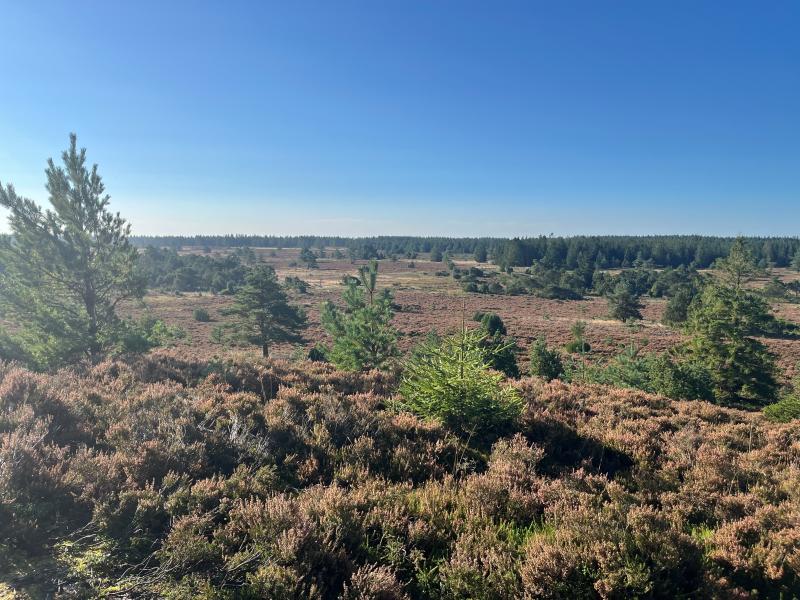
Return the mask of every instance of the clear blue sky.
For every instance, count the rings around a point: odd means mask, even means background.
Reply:
[[[138,234],[245,233],[516,235],[599,233],[681,233],[798,235],[800,231],[800,2],[601,2],[334,1],[316,2],[48,2],[0,0],[3,24],[0,36],[0,181],[43,203],[45,159],[60,154],[72,130],[100,168],[115,209],[124,213]]]

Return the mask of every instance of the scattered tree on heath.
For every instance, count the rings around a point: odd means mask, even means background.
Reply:
[[[18,196],[12,186],[0,187],[0,204],[10,211],[9,222],[12,235],[0,243],[0,309],[5,318],[18,324],[21,329],[10,336],[30,361],[41,367],[54,367],[85,359],[95,363],[117,344],[126,326],[116,313],[117,305],[125,299],[140,298],[144,293],[144,281],[135,271],[138,253],[128,240],[130,227],[123,218],[108,211],[109,199],[96,166],[87,169],[85,149],[77,149],[76,135],[71,134],[69,148],[62,153],[63,167],[56,166],[51,158],[48,162],[46,187],[52,209],[44,210],[32,201]]]
[[[517,390],[509,385],[502,385],[503,375],[491,370],[487,352],[482,343],[485,333],[479,330],[473,331],[463,329],[458,333],[438,341],[428,342],[415,352],[406,365],[400,388],[401,397],[400,406],[420,416],[441,421],[459,434],[480,437],[501,435],[519,414],[523,403]]]
[[[322,306],[321,319],[323,327],[333,339],[332,346],[327,351],[328,359],[338,367],[349,370],[359,370],[382,367],[398,356],[397,341],[397,330],[390,324],[393,317],[393,298],[389,290],[384,289],[380,293],[376,292],[375,283],[377,279],[377,263],[371,263],[370,268],[360,270],[361,279],[349,278],[344,282],[346,287],[342,297],[345,305],[343,309],[328,301]]]
[[[742,402],[761,405],[775,401],[777,389],[775,358],[755,335],[763,332],[773,319],[766,301],[746,288],[746,284],[759,272],[743,240],[739,238],[733,246],[728,258],[718,261],[719,274],[715,281],[707,285],[688,311],[687,332],[692,336],[686,347],[688,355],[706,367],[712,376],[716,399],[725,402]]]
[[[642,320],[641,310],[643,306],[639,298],[625,281],[620,281],[613,290],[607,297],[610,313],[613,318],[623,321]]]
[[[270,344],[277,342],[301,342],[299,332],[306,324],[306,318],[301,310],[290,305],[286,293],[280,285],[274,270],[269,266],[261,264],[253,267],[246,277],[244,285],[236,291],[234,305],[224,313],[235,318],[232,325],[235,332],[249,342],[260,346],[264,357],[268,357]]]

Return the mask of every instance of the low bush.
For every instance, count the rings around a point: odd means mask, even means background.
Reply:
[[[705,400],[714,401],[713,385],[710,375],[703,366],[690,360],[676,359],[666,354],[640,354],[641,348],[636,344],[630,344],[619,354],[605,364],[593,364],[573,363],[567,375],[570,380],[586,383],[597,383],[616,387],[637,389],[651,393],[661,394],[674,399]]]
[[[785,397],[777,402],[767,406],[763,410],[764,414],[769,420],[783,423],[787,423],[793,420],[800,419],[800,396],[793,394]]]
[[[548,348],[544,338],[540,337],[534,343],[531,348],[530,355],[530,366],[529,371],[531,376],[540,377],[548,381],[560,378],[564,373],[564,366],[559,352]]]
[[[202,322],[210,322],[211,318],[210,314],[206,309],[202,308],[198,308],[193,311],[193,317],[195,321]]]

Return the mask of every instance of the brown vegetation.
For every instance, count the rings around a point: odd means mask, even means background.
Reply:
[[[643,319],[635,328],[610,318],[606,299],[596,296],[574,301],[555,300],[526,295],[514,296],[464,293],[452,278],[434,275],[445,267],[441,264],[415,258],[415,269],[408,269],[408,259],[380,260],[379,286],[392,289],[399,309],[393,321],[400,333],[399,345],[402,351],[408,351],[432,330],[442,333],[456,330],[465,319],[468,323],[475,312],[493,312],[501,315],[511,335],[517,339],[523,356],[538,336],[544,336],[551,346],[563,348],[571,339],[570,328],[577,319],[587,321],[587,338],[595,358],[603,359],[615,355],[624,344],[647,342],[644,352],[663,352],[684,339],[680,332],[661,323],[665,300],[644,297]],[[145,298],[145,305],[128,305],[126,313],[141,316],[145,306],[155,315],[171,325],[178,325],[188,333],[186,339],[177,343],[178,347],[190,349],[193,357],[208,358],[227,354],[228,348],[212,341],[212,329],[225,321],[219,312],[231,304],[231,297],[202,293],[175,295],[151,292]],[[259,258],[275,268],[281,280],[287,276],[296,276],[310,283],[309,294],[294,295],[295,302],[306,310],[310,321],[306,334],[308,348],[326,337],[319,320],[320,305],[326,301],[340,302],[342,276],[354,274],[365,261],[318,259],[319,268],[310,270],[299,266],[289,266],[297,261],[299,249],[256,249]],[[763,339],[778,358],[778,363],[786,381],[793,379],[800,352],[800,339]],[[776,315],[792,322],[800,322],[800,304],[773,302]],[[196,322],[192,315],[195,308],[205,308],[212,314],[212,322],[204,323]],[[277,345],[277,356],[289,358],[294,350],[290,345]],[[788,282],[795,274],[785,269],[776,269],[775,273]],[[457,259],[457,266],[467,268],[476,263]],[[491,270],[497,267],[481,265],[485,269]]]
[[[513,434],[484,447],[471,447],[439,425],[388,409],[396,381],[391,373],[339,373],[327,365],[241,359],[220,363],[182,360],[176,352],[164,351],[131,363],[107,361],[84,373],[35,374],[10,364],[0,368],[0,571],[6,584],[30,597],[157,596],[175,598],[382,598],[779,597],[790,597],[800,589],[800,424],[771,424],[759,414],[722,408],[703,402],[676,402],[638,392],[524,379],[516,383],[528,405]]]

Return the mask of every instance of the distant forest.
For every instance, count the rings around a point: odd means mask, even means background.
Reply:
[[[727,255],[735,238],[691,235],[645,236],[597,236],[509,238],[469,238],[386,236],[359,238],[312,236],[262,236],[227,235],[223,236],[135,236],[130,239],[139,247],[179,248],[186,246],[204,247],[208,249],[254,247],[293,248],[340,248],[347,251],[349,258],[362,259],[397,257],[413,258],[419,253],[472,254],[487,258],[503,266],[529,266],[536,260],[550,267],[572,269],[582,262],[591,262],[598,268],[622,268],[644,263],[657,267],[690,265],[696,268],[709,268],[716,259]],[[786,267],[800,254],[800,237],[749,237],[746,241],[755,259],[763,266]]]

